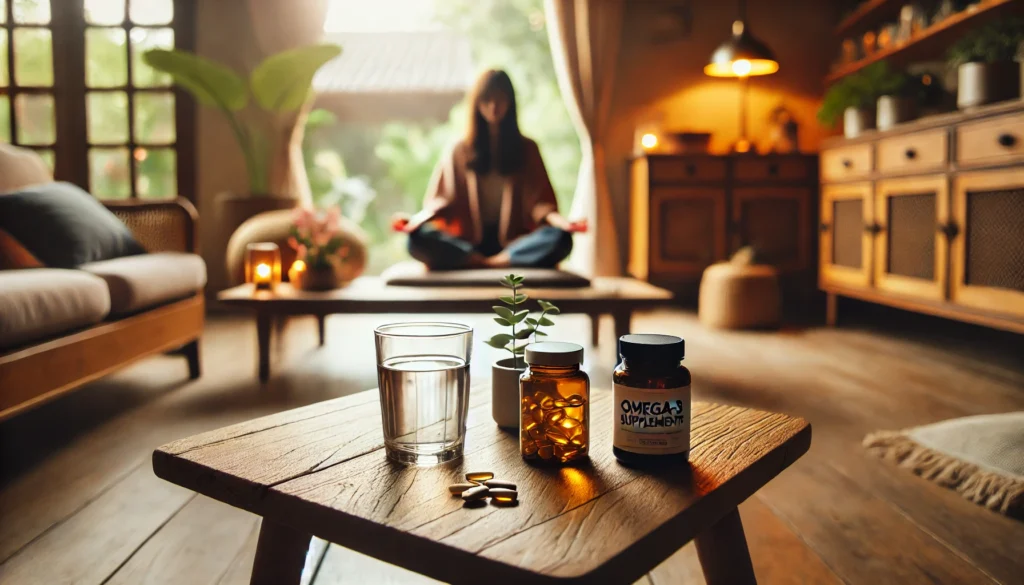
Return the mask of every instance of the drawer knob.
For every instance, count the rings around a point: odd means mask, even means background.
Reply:
[[[916,158],[917,156],[917,151],[913,148],[907,148],[904,154],[907,159],[912,160]]]
[[[768,174],[773,177],[778,176],[779,172],[779,165],[776,163],[770,163],[768,167]]]
[[[692,163],[688,163],[685,168],[687,174],[691,176],[695,175],[696,173],[696,166]]]
[[[959,233],[959,228],[957,224],[953,222],[949,222],[944,224],[939,224],[938,231],[943,234],[949,239],[951,240],[956,237]]]
[[[820,232],[824,233],[829,231],[831,227],[829,223],[823,222],[819,223],[819,228]]]
[[[1016,145],[1017,139],[1014,135],[1006,133],[999,135],[997,140],[1000,145],[1007,148],[1010,148]]]
[[[877,234],[883,230],[883,228],[880,224],[876,223],[870,224],[865,224],[864,231],[871,234]]]
[[[842,162],[843,167],[848,169],[852,167],[852,161],[849,159],[843,159]]]

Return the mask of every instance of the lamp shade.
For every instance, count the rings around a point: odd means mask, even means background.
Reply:
[[[745,24],[742,20],[738,20],[733,23],[732,36],[715,50],[708,64],[704,69],[705,75],[717,77],[743,77],[765,75],[775,73],[780,68],[773,53],[769,47],[749,33]]]

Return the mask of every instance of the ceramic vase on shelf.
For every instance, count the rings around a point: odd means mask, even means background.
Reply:
[[[509,429],[518,429],[520,420],[520,376],[525,369],[525,362],[521,356],[515,363],[513,358],[507,358],[496,361],[492,366],[492,417],[499,427]]]
[[[878,100],[876,121],[877,129],[881,131],[887,130],[898,124],[906,122],[915,118],[916,112],[916,101],[912,98],[897,96],[881,96]]]
[[[993,63],[972,62],[964,63],[959,66],[957,72],[957,107],[963,109],[1016,98],[1021,96],[1021,64],[1013,61],[998,61]]]
[[[858,136],[865,131],[875,128],[874,110],[849,107],[844,110],[843,123],[845,138],[853,138]]]

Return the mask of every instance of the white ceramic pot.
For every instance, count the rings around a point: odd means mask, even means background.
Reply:
[[[957,71],[957,106],[962,109],[1016,98],[1021,95],[1021,65],[1012,61],[985,63],[974,62],[961,64]]]
[[[909,121],[915,118],[916,110],[916,101],[912,98],[893,96],[883,96],[878,99],[876,120],[877,129],[881,131],[887,130],[898,124]]]
[[[844,112],[843,122],[844,130],[844,136],[848,138],[853,138],[859,136],[862,132],[875,128],[874,111],[860,109],[853,107],[848,107]]]
[[[510,429],[518,429],[520,422],[520,389],[519,380],[520,376],[525,369],[525,363],[521,357],[518,361],[520,368],[514,368],[513,358],[505,358],[492,364],[492,417],[499,427]]]

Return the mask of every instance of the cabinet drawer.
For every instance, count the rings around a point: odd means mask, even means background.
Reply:
[[[911,172],[917,170],[934,169],[945,164],[947,160],[947,133],[944,129],[939,131],[923,132],[890,138],[882,140],[878,143],[878,169],[882,172]]]
[[[725,179],[727,171],[725,160],[717,157],[671,157],[657,158],[651,157],[649,161],[650,182],[655,183],[675,183],[721,181]]]
[[[957,128],[956,158],[959,164],[966,165],[992,164],[1024,158],[1024,114],[1016,114],[964,125]]]
[[[870,173],[872,169],[872,147],[869,143],[824,151],[821,155],[821,175],[824,180],[841,180],[864,176]]]
[[[798,181],[809,179],[812,172],[809,159],[802,157],[758,157],[749,159],[737,158],[735,164],[735,177],[737,181],[746,182]]]

